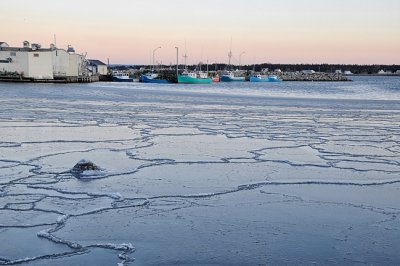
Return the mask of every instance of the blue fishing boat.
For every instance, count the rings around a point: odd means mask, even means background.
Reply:
[[[228,74],[221,75],[220,81],[223,82],[243,82],[245,81],[245,77],[235,77],[233,72],[228,72]]]
[[[158,75],[154,73],[150,73],[152,74],[142,74],[139,79],[139,82],[147,83],[151,83],[164,84],[171,83],[171,82],[165,79],[158,79]]]
[[[276,75],[271,75],[267,77],[262,77],[262,76],[258,74],[256,75],[252,75],[250,78],[250,82],[280,82],[283,80],[279,79]]]

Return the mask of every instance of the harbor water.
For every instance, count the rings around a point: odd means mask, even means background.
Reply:
[[[0,83],[0,265],[313,265],[400,265],[400,77],[352,77],[352,82],[215,83],[201,85],[122,83],[101,82],[86,84],[27,84]],[[97,170],[76,175],[70,171],[82,158],[99,166]]]

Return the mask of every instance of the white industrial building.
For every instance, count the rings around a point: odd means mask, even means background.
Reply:
[[[13,72],[19,74],[24,78],[37,79],[46,79],[50,80],[55,79],[75,79],[87,75],[87,71],[86,67],[87,63],[85,56],[77,54],[70,46],[67,50],[56,48],[53,44],[48,48],[42,48],[40,44],[31,44],[27,41],[24,41],[22,47],[10,47],[6,42],[0,42],[0,73]]]

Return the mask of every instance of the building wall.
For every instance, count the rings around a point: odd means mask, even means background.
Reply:
[[[77,54],[73,53],[69,53],[65,50],[59,49],[52,51],[53,64],[53,68],[54,76],[57,77],[75,77],[82,76],[82,66],[84,59],[82,55]]]
[[[4,71],[17,72],[20,74],[23,73],[25,77],[29,74],[28,67],[28,53],[25,51],[1,51],[0,49],[0,60],[4,60],[7,58],[11,58],[13,62],[7,63],[0,63],[0,71]]]
[[[107,75],[108,73],[108,69],[106,65],[99,65],[97,68],[98,74],[103,75]]]
[[[80,76],[84,76],[88,75],[87,64],[87,60],[86,62],[85,56],[81,55],[77,55],[78,57],[77,62],[78,60],[78,72]]]
[[[69,66],[67,72],[67,76],[72,76],[76,77],[79,76],[79,59],[77,54],[68,54],[69,58]]]
[[[28,67],[29,73],[28,77],[36,79],[53,79],[52,55],[52,51],[30,51],[32,52],[28,52]]]
[[[69,52],[68,54],[65,50],[59,49],[57,49],[52,51],[53,71],[54,78],[55,77],[66,77],[68,72],[69,66]]]

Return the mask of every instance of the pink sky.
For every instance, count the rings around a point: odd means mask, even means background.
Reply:
[[[237,0],[168,0],[150,0],[142,1],[114,0],[110,6],[110,1],[96,0],[59,0],[55,1],[45,0],[3,0],[0,21],[1,28],[0,33],[0,41],[8,42],[12,46],[20,46],[24,40],[40,43],[47,48],[57,34],[57,47],[65,47],[71,43],[79,53],[87,53],[88,58],[96,58],[106,62],[108,57],[111,63],[136,64],[149,64],[152,60],[152,50],[159,46],[163,47],[155,52],[155,60],[165,64],[176,63],[175,45],[180,48],[180,62],[185,51],[185,42],[188,56],[188,64],[195,64],[202,61],[227,63],[231,39],[232,41],[233,63],[238,64],[239,53],[245,52],[242,57],[242,64],[250,64],[263,62],[280,63],[400,64],[400,0],[350,0],[346,1],[310,0],[286,0],[280,1],[258,0],[241,1]]]

